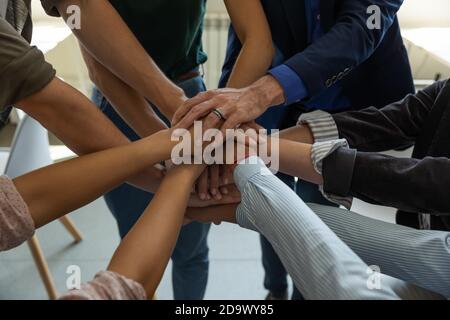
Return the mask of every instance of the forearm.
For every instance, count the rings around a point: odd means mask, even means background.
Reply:
[[[34,118],[62,141],[73,151],[79,155],[87,154],[119,146],[129,144],[129,140],[83,95],[71,87],[60,80],[56,78],[51,82],[45,88],[33,95],[23,100],[16,103],[17,107],[22,109],[28,114]],[[142,179],[141,175],[136,178],[130,178],[129,182],[145,190],[154,191],[154,187],[152,180],[157,178],[153,170],[147,169],[142,174],[148,179]]]
[[[236,62],[235,66],[227,84],[227,87],[234,88],[242,88],[250,85],[254,82],[260,78],[264,76],[271,63],[271,59],[267,59],[264,55],[259,54],[260,50],[264,50],[256,46],[249,43],[243,45],[241,53]]]
[[[38,228],[92,201],[124,181],[131,176],[136,174],[166,158],[171,150],[162,142],[167,140],[168,132],[161,132],[150,137],[131,144],[88,155],[44,168],[14,179],[14,183],[28,206],[36,226]]]
[[[42,90],[31,96],[23,100],[16,103],[16,106],[21,109],[34,118],[62,141],[72,150],[79,155],[91,153],[109,148],[128,144],[129,140],[83,95],[76,90],[60,80],[56,78]]]
[[[265,75],[273,60],[274,52],[270,28],[265,15],[261,2],[258,0],[249,0],[244,2],[237,0],[225,0],[225,5],[230,16],[233,27],[237,34],[242,45],[241,51],[228,81],[227,87],[234,88],[243,88],[250,85]],[[248,18],[248,12],[252,12],[252,19]]]
[[[146,291],[149,296],[153,295],[160,281],[169,260],[178,237],[179,232],[184,219],[184,214],[192,186],[195,180],[192,176],[181,174],[174,174],[170,171],[168,175],[164,180],[148,208],[135,226],[124,239],[111,260],[108,270],[113,271],[132,279],[144,285]]]
[[[164,122],[159,118],[143,96],[120,79],[98,62],[81,46],[84,59],[88,68],[90,77],[93,82],[113,106],[118,113],[137,134],[141,137],[146,137],[167,127]]]
[[[293,127],[281,131],[279,134],[279,138],[285,140],[287,140],[300,143],[313,144],[314,142],[314,138],[312,133],[310,129],[307,125],[301,125]]]
[[[153,103],[170,119],[178,106],[182,104],[184,97],[183,91],[175,85],[165,76],[147,53],[110,3],[106,0],[89,1],[83,0],[63,0],[58,3],[58,11],[66,21],[69,17],[66,12],[67,6],[76,4],[80,7],[82,16],[80,29],[74,29],[73,31],[85,48],[93,57],[130,86]],[[110,36],[113,29],[114,37]]]
[[[323,184],[323,179],[321,175],[317,173],[313,165],[311,153],[312,149],[312,145],[293,141],[275,138],[268,138],[268,154],[270,159],[274,159],[278,158],[279,164],[279,171],[286,174],[320,185]],[[274,147],[277,143],[278,147]]]

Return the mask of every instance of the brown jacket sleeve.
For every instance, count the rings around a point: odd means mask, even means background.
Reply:
[[[31,46],[27,41],[14,30],[10,24],[3,19],[0,19],[0,110],[13,104],[35,93],[45,87],[55,76],[55,71],[51,65],[45,61],[43,53],[36,48]]]
[[[52,16],[59,17],[60,15],[56,7],[56,4],[61,0],[41,0],[41,2],[42,6],[48,15]]]

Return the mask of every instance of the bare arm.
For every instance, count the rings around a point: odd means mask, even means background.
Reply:
[[[251,84],[257,80],[265,74],[272,63],[274,51],[270,29],[260,0],[249,0],[245,1],[237,0],[225,0],[225,4],[231,19],[234,28],[242,44],[242,49],[231,74],[226,87],[235,88],[242,88]],[[221,198],[223,193],[227,192],[226,187],[219,188],[221,183],[224,179],[229,179],[228,175],[225,171],[221,180],[219,166],[210,166],[200,177],[197,186],[198,194],[203,198],[209,198],[211,196],[217,199]],[[198,110],[203,108],[204,112],[198,113],[202,116],[207,116],[211,110],[207,108],[199,107]],[[209,115],[210,120],[217,120],[217,115]]]
[[[81,46],[80,46],[85,61],[89,71],[90,78],[113,106],[118,113],[137,134],[141,137],[145,137],[165,128],[166,126],[149,105],[145,98],[132,88],[116,76],[94,58]]]
[[[293,127],[284,130],[279,133],[280,140],[281,139],[288,140],[296,142],[311,144],[315,143],[314,142],[314,138],[310,129],[307,125],[301,125]]]
[[[281,104],[284,95],[278,82],[271,76],[265,76],[274,56],[274,50],[271,33],[263,8],[259,0],[242,1],[236,0],[227,0],[225,2],[235,30],[242,44],[242,48],[227,85],[228,89],[214,90],[202,93],[187,101],[178,109],[173,118],[173,123],[179,127],[189,128],[195,120],[206,116],[217,107],[226,119],[221,129],[234,129],[237,125],[254,120],[266,111],[269,106]],[[214,121],[214,115],[208,116]]]
[[[145,139],[119,147],[92,154],[50,166],[14,179],[14,184],[27,205],[37,228],[42,226],[90,202],[115,187],[129,177],[134,175],[168,157],[171,151],[170,138],[170,133],[166,130]]]
[[[227,86],[233,88],[241,88],[250,85],[261,77],[266,73],[272,62],[274,53],[274,48],[272,42],[271,32],[260,0],[250,0],[246,1],[236,0],[224,0],[234,28],[242,44],[242,49],[234,67],[229,80]]]
[[[279,171],[289,175],[296,176],[302,179],[319,185],[323,184],[323,179],[321,175],[317,173],[313,166],[311,158],[311,153],[312,145],[281,139],[278,141],[279,147]],[[214,223],[219,224],[222,222],[236,223],[236,217],[235,215],[237,204],[225,204],[223,205],[206,207],[202,208],[189,208],[186,213],[187,218],[196,221],[206,223]],[[274,139],[268,139],[267,142],[268,155],[273,158],[276,156],[271,152],[276,152],[273,147]],[[236,197],[236,193],[240,192],[236,189],[230,188],[230,194]],[[233,171],[235,167],[233,164],[226,166]]]
[[[106,0],[89,1],[85,0],[60,0],[57,5],[58,10],[66,22],[69,17],[66,10],[69,5],[76,5],[80,7],[82,16],[80,29],[73,29],[74,33],[82,44],[91,55],[119,78],[137,91],[141,96],[145,97],[157,106],[167,118],[171,119],[176,109],[184,100],[184,92],[165,76],[147,53],[111,4]],[[115,36],[110,36],[113,31]]]
[[[118,273],[143,284],[149,296],[153,295],[158,286],[176,243],[181,226],[183,222],[187,204],[192,187],[199,174],[203,171],[204,167],[200,165],[178,166],[171,170],[162,183],[157,193],[144,214],[130,232],[124,239],[116,251],[109,265],[108,270]]]
[[[79,155],[87,154],[110,148],[129,144],[129,140],[83,95],[76,90],[55,77],[45,88],[15,104],[18,107],[34,118],[54,134],[72,150]],[[148,168],[128,181],[148,191],[155,191],[158,184],[154,183],[163,177],[155,168]]]

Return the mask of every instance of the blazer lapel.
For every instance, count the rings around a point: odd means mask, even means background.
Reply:
[[[307,27],[305,11],[305,5],[304,0],[280,0],[283,7],[293,36],[296,42],[296,46],[298,51],[304,50],[307,45]]]

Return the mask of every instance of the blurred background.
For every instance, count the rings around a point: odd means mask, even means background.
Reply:
[[[399,14],[404,36],[410,56],[415,78],[419,82],[425,80],[433,80],[439,76],[443,78],[450,77],[450,16],[450,0],[406,0]],[[54,64],[60,77],[84,92],[88,94],[91,87],[85,67],[78,50],[73,50],[77,45],[76,41],[67,29],[60,19],[48,17],[43,11],[38,1],[34,1],[34,14],[37,28],[34,38],[35,43],[46,50],[48,60]],[[229,20],[222,0],[209,0],[208,5],[208,12],[206,20],[204,39],[204,47],[209,56],[209,60],[205,66],[205,78],[208,88],[216,88],[225,53]]]
[[[115,222],[101,198],[90,205],[75,212],[71,216],[84,237],[82,242],[76,244],[60,223],[54,223],[40,230],[38,236],[51,273],[58,291],[65,291],[67,268],[71,265],[80,266],[82,273],[82,281],[89,281],[97,271],[105,268],[119,240],[117,229]],[[208,287],[206,295],[206,299],[264,299],[265,291],[262,285],[263,273],[258,235],[227,224],[220,227],[213,226],[209,239],[211,250],[211,267]],[[450,78],[450,0],[406,0],[399,14],[404,40],[409,53],[417,88],[421,88],[436,80]],[[49,17],[42,11],[39,1],[33,1],[35,28],[33,43],[44,51],[48,60],[55,66],[59,76],[76,88],[89,96],[92,89],[85,66],[78,49],[78,44],[62,20]],[[0,255],[0,299],[47,299],[48,295],[43,285],[28,247],[24,245],[17,249]],[[204,68],[206,82],[209,88],[216,88],[225,52],[229,19],[221,0],[210,0],[205,24],[204,47],[210,58]],[[357,212],[362,212],[375,218],[393,222],[394,209],[382,208],[356,201],[352,209]],[[9,148],[16,128],[17,117],[14,117],[11,123],[0,131],[0,147]],[[158,291],[158,299],[172,299],[170,272],[170,265]],[[50,140],[52,147],[57,149],[61,157],[71,154],[51,135]],[[408,156],[408,150],[400,155]]]

